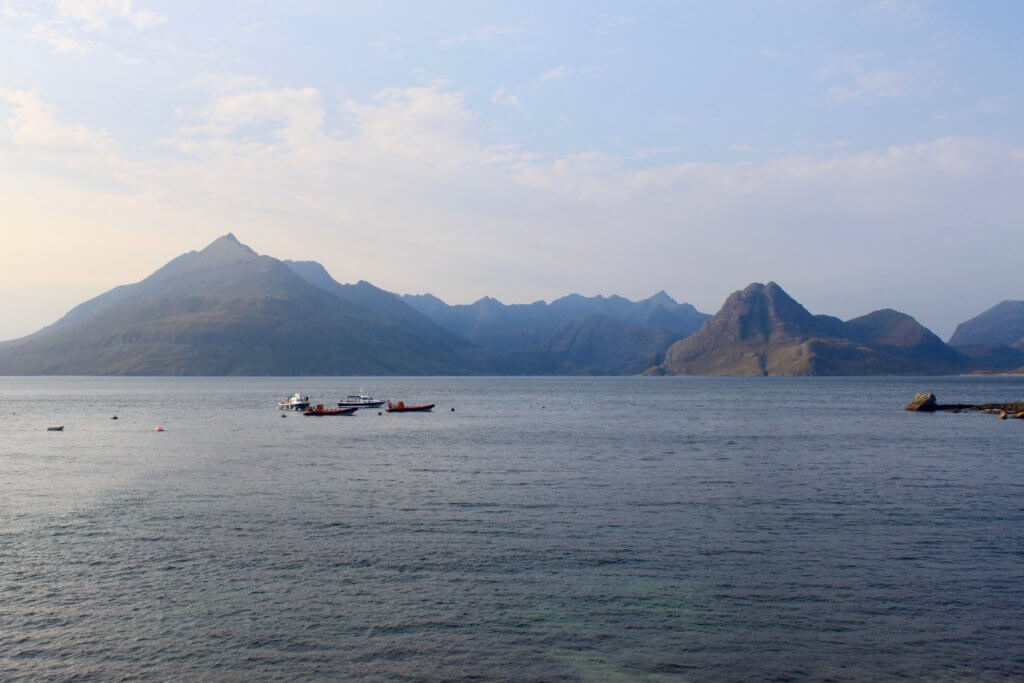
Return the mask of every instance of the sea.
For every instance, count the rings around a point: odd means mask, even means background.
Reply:
[[[450,378],[178,378],[0,377],[0,680],[113,679],[628,680],[1024,680],[1024,422],[976,412],[915,414],[901,408],[919,390],[950,403],[1024,400],[1024,377],[875,378]],[[378,396],[437,405],[430,413],[389,414],[365,409],[350,417],[308,417],[276,410],[276,402],[297,391],[329,406],[360,387]]]

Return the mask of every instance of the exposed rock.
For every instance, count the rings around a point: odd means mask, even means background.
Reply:
[[[980,411],[985,413],[998,415],[1000,419],[1011,417],[1024,419],[1024,401],[1020,402],[973,404],[938,404],[935,395],[930,392],[922,392],[915,395],[911,401],[905,406],[904,410],[919,412],[930,412],[941,411],[957,413],[969,410]]]
[[[911,401],[903,408],[908,411],[925,412],[934,412],[937,408],[937,400],[935,395],[930,392],[923,392],[915,395]]]

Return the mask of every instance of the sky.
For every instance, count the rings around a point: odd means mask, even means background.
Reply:
[[[713,314],[730,293],[752,282],[776,281],[812,312],[850,318],[881,308],[901,309],[947,339],[957,324],[1006,299],[1024,299],[1024,52],[1018,44],[1024,4],[1014,0],[977,2],[788,0],[587,2],[427,2],[277,0],[0,0],[0,339],[18,338],[54,321],[78,303],[122,283],[138,281],[167,261],[230,232],[261,254],[319,261],[342,283],[363,279],[397,293],[432,293],[455,305],[491,295],[509,304],[555,299],[571,292],[645,298],[660,290]]]

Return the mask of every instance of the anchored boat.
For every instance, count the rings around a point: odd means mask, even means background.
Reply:
[[[357,408],[353,407],[332,409],[325,408],[323,404],[317,404],[316,406],[307,408],[302,414],[306,416],[323,416],[346,415],[350,415],[355,413]]]
[[[382,406],[386,400],[379,400],[371,396],[362,388],[357,394],[350,394],[342,401],[338,401],[338,407],[343,408],[347,407],[366,408],[376,408]]]
[[[309,396],[303,396],[299,393],[296,393],[288,399],[279,401],[277,406],[279,410],[305,410],[310,407]]]
[[[398,401],[397,403],[393,403],[387,400],[386,412],[406,412],[431,411],[435,404],[407,405],[402,401]]]

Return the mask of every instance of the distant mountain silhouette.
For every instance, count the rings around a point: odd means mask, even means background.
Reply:
[[[959,324],[949,341],[950,345],[957,347],[976,345],[999,345],[1012,346],[1024,350],[1024,301],[1005,300],[969,320]]]
[[[593,314],[581,319],[564,322],[544,334],[538,341],[538,348],[554,355],[566,372],[581,374],[637,374],[654,364],[660,362],[664,352],[677,336],[662,329],[628,324],[605,314]]]
[[[973,318],[958,325],[949,343],[963,354],[969,357],[980,367],[995,371],[1004,371],[1017,369],[1024,373],[1024,301],[1005,300]]]
[[[538,350],[552,353],[567,373],[618,374],[636,372],[660,361],[661,356],[671,343],[694,333],[711,316],[699,312],[691,305],[677,303],[663,291],[637,303],[618,296],[585,297],[575,293],[553,301],[507,305],[491,297],[484,297],[471,304],[450,306],[433,295],[403,295],[403,300],[451,332],[495,353],[519,353]]]
[[[971,366],[970,360],[953,348],[946,344],[937,336],[910,316],[891,309],[884,309],[844,322],[845,337],[885,354],[900,363],[906,374],[946,374],[963,372]]]
[[[320,289],[359,306],[368,311],[376,313],[401,323],[425,336],[441,340],[455,348],[466,348],[474,346],[470,342],[445,330],[427,316],[421,313],[394,294],[379,288],[366,281],[361,280],[354,284],[342,284],[333,279],[320,263],[313,261],[286,261],[284,263],[307,282]]]
[[[139,283],[121,286],[76,307],[56,323],[32,335],[0,345],[0,374],[269,375],[378,374],[441,374],[485,370],[486,362],[467,345],[438,330],[432,336],[401,318],[365,308],[308,283],[282,261],[257,254],[228,233],[200,251],[180,255]]]
[[[942,374],[966,370],[971,363],[909,316],[892,310],[881,310],[845,323],[835,317],[811,314],[774,282],[766,284],[755,283],[730,295],[720,310],[699,332],[669,347],[660,371],[670,374],[722,375],[815,375]]]
[[[339,284],[318,262],[281,260],[257,254],[228,233],[203,249],[178,256],[140,282],[119,286],[75,307],[57,322],[27,337],[0,343],[0,374],[271,375],[631,374],[646,370],[672,374],[735,375],[838,375],[955,373],[976,369],[1024,369],[1024,302],[1004,302],[959,327],[953,340],[970,342],[956,348],[947,345],[909,316],[886,308],[846,322],[830,316],[811,314],[774,283],[752,285],[731,295],[716,316],[709,316],[660,292],[644,300],[572,294],[548,303],[508,305],[488,296],[468,305],[450,306],[430,294],[397,296],[362,280],[354,284]]]

